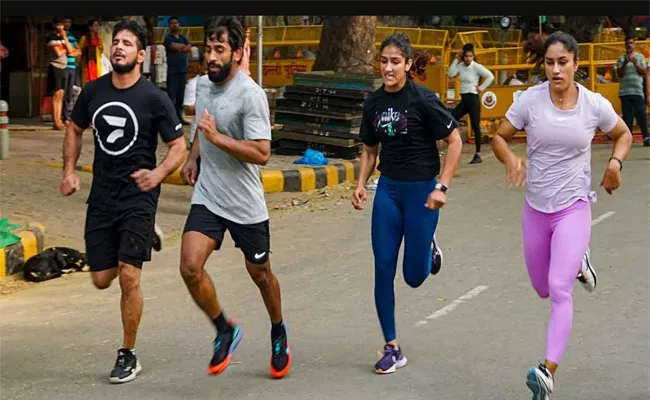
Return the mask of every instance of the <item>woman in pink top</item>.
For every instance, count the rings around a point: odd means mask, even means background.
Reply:
[[[551,314],[547,332],[545,363],[528,369],[527,384],[533,393],[533,399],[549,399],[553,389],[553,377],[567,346],[572,326],[573,309],[572,288],[576,275],[582,275],[586,287],[592,291],[595,286],[595,274],[588,261],[587,253],[591,228],[591,143],[596,131],[601,130],[614,139],[613,151],[600,184],[609,195],[620,186],[622,166],[631,146],[632,138],[630,131],[614,110],[609,100],[573,81],[578,65],[578,47],[574,37],[562,32],[556,32],[548,37],[544,44],[544,65],[547,81],[527,89],[509,109],[492,142],[492,147],[496,156],[506,167],[507,182],[519,186],[526,183],[526,195],[522,216],[524,255],[531,283],[540,298],[551,299]],[[516,155],[508,148],[508,143],[519,130],[525,130],[527,139],[527,160]]]

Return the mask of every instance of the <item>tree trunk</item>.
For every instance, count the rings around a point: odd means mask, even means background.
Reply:
[[[635,37],[636,29],[636,24],[633,16],[625,17],[619,17],[609,16],[610,20],[615,24],[622,29],[626,37]]]
[[[594,40],[605,20],[605,17],[593,16],[566,16],[566,21],[564,26],[564,30],[575,38],[578,43],[589,43]]]
[[[377,16],[345,16],[331,17],[324,17],[322,32],[318,52],[313,69],[315,71],[332,70],[338,72],[374,73],[375,65],[374,59],[375,55],[375,44]]]

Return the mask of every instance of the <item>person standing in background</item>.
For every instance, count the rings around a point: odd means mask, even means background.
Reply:
[[[482,65],[474,61],[474,49],[472,43],[467,43],[463,47],[456,60],[455,58],[448,71],[448,76],[453,78],[459,75],[461,83],[460,94],[461,92],[461,101],[452,111],[453,118],[457,121],[464,116],[469,113],[471,128],[475,137],[476,152],[470,164],[477,164],[482,162],[480,155],[481,142],[480,117],[481,103],[478,95],[494,82],[494,75],[486,68]],[[484,82],[479,85],[480,77],[485,78]]]
[[[163,43],[166,49],[167,61],[167,92],[175,107],[177,114],[183,125],[190,125],[183,118],[183,99],[187,76],[189,60],[188,59],[188,54],[191,50],[190,42],[180,31],[180,25],[178,17],[171,16],[168,23],[170,32],[166,36]]]
[[[185,88],[183,106],[185,115],[192,116],[192,120],[189,137],[189,148],[191,148],[196,132],[198,121],[196,114],[196,106],[198,82],[201,76],[207,75],[207,63],[204,54],[200,54],[199,59],[200,67],[199,74],[189,80]]]
[[[72,51],[68,52],[67,57],[67,65],[66,69],[67,77],[62,115],[63,123],[67,126],[70,122],[70,116],[75,101],[79,93],[75,89],[76,85],[78,88],[77,77],[77,59],[81,54],[76,37],[70,32],[72,21],[71,17],[64,17],[64,29]]]
[[[635,117],[642,133],[644,142],[644,146],[650,146],[650,140],[646,118],[643,85],[643,78],[647,73],[645,61],[643,55],[635,52],[635,41],[634,37],[629,36],[625,38],[626,54],[619,57],[617,61],[617,72],[619,79],[619,97],[621,102],[623,119],[628,128],[632,132]]]
[[[68,54],[73,52],[66,34],[64,23],[65,19],[62,17],[56,17],[53,22],[54,29],[48,33],[45,40],[50,53],[49,72],[51,75],[53,85],[52,110],[53,125],[55,130],[64,130],[65,126],[62,120],[65,95],[67,84],[67,76]]]
[[[90,19],[87,24],[89,32],[83,36],[79,42],[79,48],[81,52],[81,60],[80,65],[82,72],[81,76],[82,86],[85,86],[87,83],[95,80],[102,75],[102,62],[103,44],[100,36],[99,35],[99,22],[95,19]]]
[[[251,54],[250,41],[250,37],[251,29],[247,25],[245,21],[245,17],[243,15],[240,19],[242,25],[245,31],[245,39],[244,43],[242,59],[240,65],[240,70],[250,76],[251,75],[250,68],[250,58]]]

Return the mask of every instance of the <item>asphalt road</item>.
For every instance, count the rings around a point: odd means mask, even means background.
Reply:
[[[405,284],[399,271],[396,279],[397,333],[410,364],[391,376],[376,376],[372,369],[383,341],[374,308],[372,256],[369,239],[370,209],[356,213],[347,201],[332,201],[324,211],[290,213],[272,220],[272,263],[281,283],[285,319],[288,324],[293,355],[293,370],[282,382],[269,379],[270,327],[260,295],[245,271],[241,254],[226,241],[223,251],[214,254],[207,265],[227,314],[237,319],[245,335],[225,375],[207,376],[214,328],[192,303],[178,272],[179,256],[178,242],[172,242],[144,268],[145,309],[136,350],[144,369],[136,381],[123,385],[109,385],[107,378],[121,342],[118,284],[103,292],[93,288],[87,275],[82,273],[47,282],[0,299],[0,396],[4,399],[314,399],[521,399],[531,398],[525,383],[526,368],[542,359],[550,301],[538,299],[530,286],[523,261],[520,226],[523,189],[509,189],[504,182],[504,171],[494,158],[488,157],[478,166],[463,165],[449,192],[449,202],[442,215],[437,234],[446,258],[442,271],[415,291]],[[623,171],[623,186],[611,197],[598,188],[599,202],[593,206],[592,257],[600,277],[596,293],[588,294],[576,283],[574,327],[568,350],[556,377],[554,399],[589,400],[650,398],[650,303],[649,274],[650,150],[635,145]],[[612,146],[598,145],[593,150],[594,188],[598,185]]]

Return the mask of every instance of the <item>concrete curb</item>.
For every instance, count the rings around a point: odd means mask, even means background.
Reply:
[[[36,223],[31,223],[14,233],[21,237],[19,242],[4,248],[0,248],[0,278],[23,272],[25,261],[44,250],[44,240],[45,230],[42,224]]]
[[[315,167],[301,167],[296,169],[286,170],[279,170],[261,169],[260,172],[265,193],[290,192],[305,192],[346,182],[353,182],[357,179],[359,172],[359,160],[345,161],[330,165]],[[166,178],[162,183],[185,186],[187,185],[182,178],[179,169]],[[88,165],[77,165],[74,170],[92,173],[92,166]],[[64,164],[58,163],[44,163],[43,165],[53,168],[62,169]]]
[[[50,125],[46,126],[20,125],[18,124],[10,124],[9,123],[8,128],[10,132],[27,132],[46,131],[58,131]],[[59,131],[57,132],[62,132],[64,131]]]

